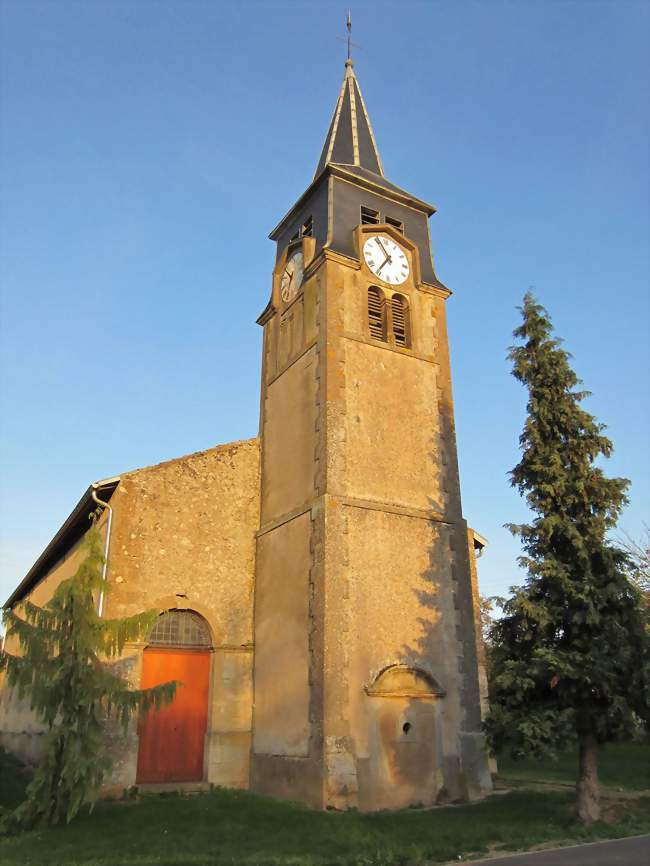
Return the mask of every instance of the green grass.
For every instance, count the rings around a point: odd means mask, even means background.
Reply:
[[[572,823],[570,812],[572,797],[568,792],[542,792],[521,790],[469,805],[431,810],[373,814],[315,812],[295,804],[277,802],[245,792],[218,790],[205,794],[185,797],[148,795],[139,802],[98,804],[92,816],[81,815],[69,826],[29,832],[19,837],[0,840],[0,866],[64,864],[68,866],[184,866],[344,866],[397,866],[439,862],[496,848],[522,849],[539,843],[616,837],[650,831],[650,797],[619,804],[616,825],[600,823],[588,831]]]
[[[650,743],[614,743],[607,745],[600,750],[598,764],[600,783],[605,788],[633,791],[650,790]],[[575,784],[578,770],[577,752],[575,750],[558,756],[558,761],[526,759],[516,761],[506,755],[498,757],[498,775],[505,780],[534,780]]]
[[[650,797],[606,801],[606,820],[587,830],[572,821],[573,792],[520,789],[473,804],[434,809],[372,814],[316,812],[296,804],[279,802],[245,792],[218,790],[196,796],[146,795],[135,801],[98,803],[92,815],[80,814],[69,826],[36,830],[17,837],[0,839],[0,866],[200,866],[371,866],[420,866],[498,850],[521,850],[540,844],[558,844],[650,832]],[[21,796],[26,778],[15,761],[0,752],[0,804],[13,807]]]

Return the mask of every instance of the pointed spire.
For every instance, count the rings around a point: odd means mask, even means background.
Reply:
[[[357,79],[354,73],[352,60],[348,58],[345,64],[346,69],[343,82],[326,139],[314,177],[319,176],[328,163],[346,164],[360,167],[382,176],[384,173],[370,122]]]

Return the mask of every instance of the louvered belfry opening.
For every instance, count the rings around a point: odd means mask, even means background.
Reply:
[[[387,340],[386,329],[386,320],[385,301],[383,292],[377,287],[371,286],[368,290],[368,320],[370,335],[373,339],[381,340],[385,342]]]
[[[379,211],[361,205],[360,211],[361,217],[361,225],[375,225],[379,224],[380,220],[380,215]]]
[[[407,301],[405,297],[396,293],[391,300],[392,323],[393,337],[397,346],[408,347],[410,343],[409,311]]]

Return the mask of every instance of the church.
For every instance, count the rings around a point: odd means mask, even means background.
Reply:
[[[5,605],[18,611],[25,600],[44,605],[60,581],[72,575],[81,561],[89,514],[99,507],[109,589],[97,602],[100,616],[115,618],[154,608],[161,613],[146,640],[128,645],[115,667],[137,688],[175,679],[182,684],[172,704],[131,725],[127,734],[106,727],[115,766],[104,791],[225,786],[301,801],[315,808],[393,809],[480,797],[492,788],[481,728],[485,691],[475,558],[486,542],[466,524],[461,505],[445,306],[451,292],[436,276],[428,230],[434,207],[387,180],[353,63],[349,61],[312,183],[269,235],[277,246],[270,296],[257,321],[263,330],[259,435],[92,483]],[[27,706],[0,685],[0,744],[28,760],[37,761],[44,731]]]

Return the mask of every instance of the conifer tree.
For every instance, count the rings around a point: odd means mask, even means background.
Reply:
[[[623,538],[619,538],[618,543],[627,556],[626,572],[630,580],[639,590],[641,597],[641,606],[645,622],[646,632],[650,633],[650,527],[645,526],[644,536],[639,540],[632,538],[626,533]]]
[[[0,653],[0,672],[5,672],[8,685],[22,698],[28,694],[32,710],[46,725],[43,756],[28,787],[26,800],[4,820],[4,830],[13,832],[40,824],[56,824],[70,821],[84,803],[93,801],[112,764],[103,731],[106,719],[116,718],[126,730],[130,718],[137,712],[144,713],[173,699],[176,684],[172,682],[144,690],[133,690],[121,676],[109,670],[106,660],[120,655],[127,640],[136,640],[149,631],[158,614],[152,611],[121,619],[101,619],[96,612],[96,597],[108,589],[102,574],[103,557],[99,529],[94,525],[85,536],[86,556],[73,576],[59,584],[50,601],[42,608],[28,602],[21,605],[20,615],[12,610],[5,611],[4,620],[8,637],[16,636],[22,654]]]
[[[604,427],[579,405],[589,393],[575,389],[581,383],[569,364],[570,357],[553,334],[547,311],[527,293],[522,310],[523,321],[513,334],[520,342],[509,353],[514,375],[528,390],[527,418],[520,438],[521,460],[511,473],[511,480],[533,513],[530,523],[508,526],[520,538],[525,555],[518,560],[527,573],[526,582],[504,603],[504,615],[492,629],[491,711],[486,723],[487,740],[496,752],[506,748],[515,756],[552,756],[578,743],[577,813],[584,824],[599,818],[598,745],[620,737],[630,728],[634,713],[648,719],[648,643],[644,630],[638,590],[626,579],[626,554],[606,539],[626,501],[627,479],[606,477],[595,461],[612,453],[612,443],[603,433]]]

